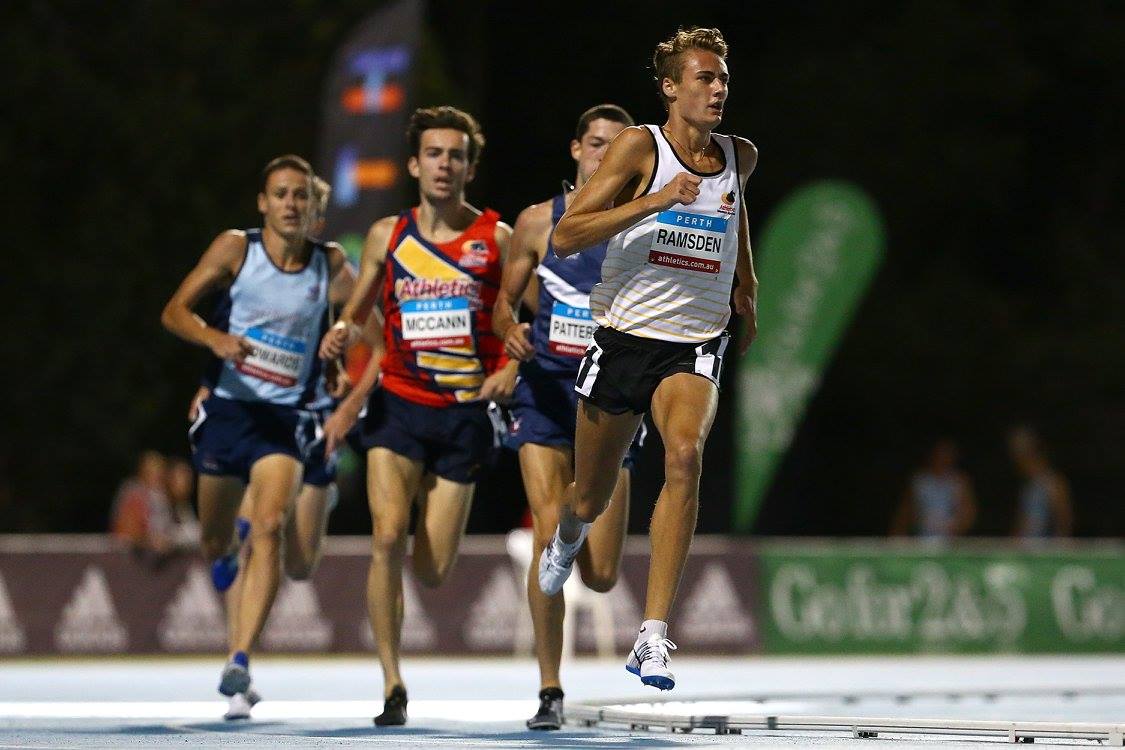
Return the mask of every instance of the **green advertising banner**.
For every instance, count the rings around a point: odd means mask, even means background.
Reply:
[[[1016,549],[963,549],[927,552],[916,547],[897,553],[894,548],[826,543],[814,546],[766,544],[759,547],[760,624],[766,653],[986,653],[1005,652],[1064,653],[1125,651],[1125,555],[1120,545],[1043,551]]]
[[[758,305],[758,337],[739,368],[738,411],[736,429],[737,483],[732,522],[734,531],[750,531],[765,493],[801,419],[807,401],[820,382],[821,375],[857,305],[881,261],[884,244],[883,224],[874,202],[858,187],[845,182],[823,181],[803,187],[784,201],[771,218],[754,253],[762,258],[756,269],[760,285]]]

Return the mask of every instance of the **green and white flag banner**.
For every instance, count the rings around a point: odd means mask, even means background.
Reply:
[[[762,257],[756,268],[760,286],[758,305],[758,337],[739,369],[737,425],[736,429],[737,481],[732,523],[734,531],[749,532],[781,458],[786,453],[810,397],[820,383],[823,372],[857,306],[882,260],[884,245],[883,222],[872,199],[856,185],[839,181],[821,181],[802,187],[784,201],[769,220],[754,253]]]

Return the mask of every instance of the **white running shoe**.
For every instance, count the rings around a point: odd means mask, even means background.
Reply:
[[[228,721],[235,720],[249,719],[251,714],[251,709],[261,700],[261,696],[252,685],[251,685],[245,693],[239,693],[229,698],[228,709],[223,718]]]
[[[230,697],[246,692],[250,689],[251,677],[247,666],[235,660],[231,660],[225,666],[222,672],[220,684],[218,690],[221,694]]]
[[[670,640],[660,635],[655,635],[645,640],[638,640],[634,645],[626,665],[627,671],[640,677],[643,684],[663,690],[672,690],[675,685],[675,677],[668,667],[670,650],[676,650],[677,646]]]
[[[557,529],[550,544],[545,547],[540,558],[538,572],[538,581],[541,591],[548,596],[552,596],[561,591],[573,569],[574,561],[581,547],[581,541],[572,545],[566,545],[560,540]]]

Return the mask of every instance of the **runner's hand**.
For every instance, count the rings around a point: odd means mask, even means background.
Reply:
[[[509,401],[514,390],[518,371],[518,364],[514,361],[510,361],[507,365],[486,378],[480,389],[480,399],[484,401],[495,401],[501,403]]]
[[[352,404],[350,398],[339,404],[335,411],[331,414],[324,424],[325,444],[326,455],[332,455],[345,441],[348,434],[357,421],[360,407]]]
[[[342,365],[339,359],[330,359],[325,364],[325,378],[326,388],[328,395],[337,400],[344,398],[351,389],[352,383],[350,378],[346,370]]]
[[[529,337],[530,323],[518,323],[509,328],[505,336],[504,344],[505,350],[510,358],[521,361],[530,361],[534,355],[534,349]]]
[[[326,333],[322,339],[319,349],[319,355],[321,359],[330,360],[340,357],[352,342],[353,330],[358,328],[354,325],[342,320],[336,322]]]
[[[247,339],[220,332],[210,347],[215,356],[221,359],[240,363],[253,352],[253,346]]]
[[[743,334],[740,338],[738,345],[739,355],[744,355],[757,335],[757,330],[756,287],[750,287],[743,285],[739,285],[734,292],[734,301],[736,312],[743,318],[744,326]]]
[[[661,199],[660,210],[666,209],[678,204],[689,205],[697,199],[700,191],[701,177],[685,172],[680,172],[656,194]]]
[[[210,396],[211,392],[209,388],[205,386],[201,386],[194,395],[189,406],[188,417],[189,422],[194,422],[197,418],[200,405]]]

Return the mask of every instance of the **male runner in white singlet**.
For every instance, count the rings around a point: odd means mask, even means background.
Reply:
[[[645,684],[667,691],[676,685],[668,664],[668,651],[676,646],[667,638],[667,622],[696,525],[703,447],[716,411],[721,364],[727,344],[732,283],[737,273],[734,306],[749,324],[740,346],[743,353],[755,334],[756,279],[753,270],[743,198],[744,184],[758,161],[755,146],[744,139],[712,133],[721,120],[728,91],[727,46],[718,29],[683,29],[657,46],[653,61],[659,92],[668,111],[667,124],[626,128],[612,143],[598,169],[573,199],[553,233],[553,247],[565,257],[609,239],[601,281],[590,294],[591,315],[599,327],[581,363],[575,387],[582,399],[576,417],[575,482],[569,486],[556,535],[540,557],[539,584],[548,596],[561,589],[594,520],[606,509],[627,449],[645,412],[650,413],[665,445],[665,483],[656,504],[650,526],[651,554],[644,622],[625,667]]]

